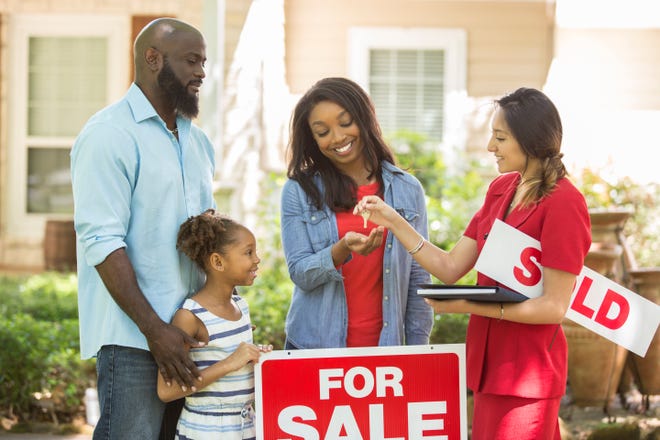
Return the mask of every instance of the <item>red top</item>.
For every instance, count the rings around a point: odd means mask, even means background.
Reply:
[[[352,253],[352,258],[346,263],[342,267],[348,312],[347,347],[378,346],[383,320],[382,306],[383,290],[383,257],[386,238],[385,233],[381,246],[366,256]],[[338,231],[340,239],[349,231],[355,231],[368,236],[371,230],[378,226],[369,221],[365,230],[362,217],[349,211],[336,213]],[[378,191],[378,182],[358,187],[358,200],[367,195],[375,195]]]
[[[517,323],[495,319],[471,315],[466,340],[467,375],[468,387],[479,392],[531,398],[550,398],[563,396],[565,390],[567,371],[567,348],[565,336],[559,324],[540,325]],[[581,271],[591,243],[590,220],[584,197],[567,178],[559,179],[553,192],[538,203],[526,209],[515,208],[506,218],[506,223],[540,241],[542,253],[540,262],[542,266],[577,274]],[[498,177],[490,185],[484,204],[469,223],[464,235],[476,240],[479,253],[483,247],[489,232],[496,218],[502,219],[513,197],[520,178],[519,173],[509,173]],[[495,281],[479,273],[477,283],[481,285],[496,285]]]

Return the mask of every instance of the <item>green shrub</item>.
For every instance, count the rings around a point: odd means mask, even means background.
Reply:
[[[426,146],[426,140],[417,134],[404,131],[399,131],[392,136],[392,144],[396,148],[399,165],[417,177],[424,188],[427,198],[427,211],[429,226],[429,240],[437,246],[445,250],[451,250],[462,235],[472,217],[482,204],[487,182],[483,178],[484,171],[478,162],[469,160],[463,155],[462,163],[466,164],[463,168],[450,171],[445,163],[442,153]],[[434,316],[434,324],[430,337],[430,344],[464,343],[469,314],[443,314]],[[456,282],[460,284],[476,284],[476,271],[472,270]]]
[[[82,411],[82,402],[85,388],[95,383],[94,360],[80,360],[77,309],[76,278],[74,274],[46,273],[25,277],[0,277],[0,346],[4,348],[0,352],[0,411],[19,415],[24,421],[42,417],[51,420],[69,420]]]
[[[20,312],[31,315],[37,320],[54,321],[65,319],[77,319],[78,315],[77,306],[77,276],[73,273],[46,272],[28,277],[7,277],[0,279],[1,286],[0,291],[0,313],[8,315]]]
[[[259,206],[259,223],[255,229],[255,234],[258,244],[257,252],[261,260],[258,275],[252,286],[239,288],[240,293],[249,303],[252,323],[256,326],[254,333],[254,341],[258,344],[272,344],[275,349],[282,349],[285,341],[285,320],[293,290],[293,284],[290,279],[281,244],[280,223],[280,212],[271,208],[279,205],[279,194],[286,177],[280,174],[271,173],[262,187],[264,195]]]
[[[465,342],[466,331],[469,318],[469,314],[436,314],[434,317],[434,324],[430,338],[430,344],[440,344],[463,343]]]

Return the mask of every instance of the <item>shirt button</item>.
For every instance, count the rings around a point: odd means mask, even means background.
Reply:
[[[313,216],[312,215],[311,220],[315,221],[317,219],[315,218],[317,217]]]
[[[388,325],[387,321],[386,323],[385,321],[383,324],[384,327],[387,327]]]
[[[384,300],[386,301],[390,298],[388,296],[384,296]]]
[[[385,273],[388,273],[386,274],[390,273],[390,269],[388,268],[389,269],[385,269]]]
[[[386,247],[391,249],[392,248],[392,244],[391,243],[387,245],[388,246]]]

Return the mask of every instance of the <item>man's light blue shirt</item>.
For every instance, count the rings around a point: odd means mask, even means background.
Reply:
[[[188,218],[214,206],[212,186],[215,165],[213,146],[207,136],[188,119],[178,115],[177,122],[179,140],[171,133],[137,85],[133,84],[123,99],[92,116],[76,139],[71,154],[71,167],[75,211],[74,218],[77,235],[77,260],[79,283],[79,306],[81,353],[83,358],[94,357],[101,346],[110,344],[148,349],[147,341],[134,323],[116,304],[105,287],[95,267],[115,250],[124,247],[135,270],[140,288],[160,318],[168,322],[184,298],[197,290],[203,282],[203,275],[188,258],[176,250],[176,238],[180,224]]]

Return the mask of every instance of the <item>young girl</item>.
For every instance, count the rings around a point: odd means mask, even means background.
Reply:
[[[260,352],[272,351],[272,346],[257,346],[252,343],[252,329],[247,302],[236,294],[235,286],[253,284],[260,260],[257,255],[255,237],[247,228],[210,209],[199,215],[191,217],[181,225],[177,239],[177,247],[206,272],[206,283],[195,295],[185,301],[173,317],[172,323],[197,340],[207,341],[206,347],[190,349],[190,356],[201,371],[200,381],[197,387],[188,389],[166,383],[160,374],[158,380],[158,394],[161,400],[167,402],[186,396],[185,403],[177,426],[176,439],[255,439],[252,404],[254,397],[253,364],[259,360]]]

